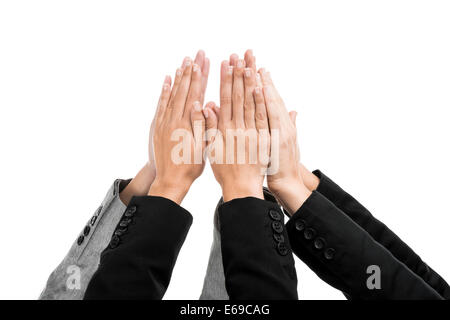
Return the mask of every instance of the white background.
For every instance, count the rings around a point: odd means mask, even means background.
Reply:
[[[132,177],[146,161],[148,131],[164,76],[173,73],[185,55],[193,56],[198,48],[204,49],[211,60],[211,74],[206,99],[218,102],[219,64],[233,52],[242,54],[248,47],[254,50],[258,64],[270,71],[288,107],[299,111],[298,125],[303,163],[311,169],[320,168],[358,199],[392,229],[445,278],[450,279],[449,238],[450,120],[450,3],[446,1],[229,1],[4,1],[0,1],[0,122],[1,160],[0,299],[36,299],[51,272],[60,262],[86,222],[98,206],[114,179]],[[196,299],[200,294],[212,238],[212,216],[220,192],[208,164],[205,172],[194,184],[183,204],[194,216],[194,222],[176,265],[166,299]],[[343,299],[342,294],[321,281],[297,258],[300,299]]]

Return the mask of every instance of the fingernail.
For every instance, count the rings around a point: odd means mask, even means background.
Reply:
[[[177,69],[176,74],[177,76],[181,76],[182,74],[182,73],[181,69]]]
[[[260,80],[260,75],[258,72],[256,75],[256,79],[259,80]]]
[[[261,88],[259,87],[255,87],[255,93],[259,95],[261,92]]]
[[[244,67],[244,63],[243,60],[239,59],[237,63],[237,67],[239,68],[243,68]]]
[[[247,68],[245,70],[245,75],[247,78],[251,76],[251,69]]]
[[[203,113],[205,118],[208,118],[209,114],[208,113],[208,109],[204,108],[206,109],[203,109]]]
[[[201,109],[201,105],[199,101],[195,101],[194,104],[194,110],[198,112],[200,112],[202,108]]]
[[[227,72],[228,70],[228,75],[232,75],[233,73],[233,67],[231,66],[229,66]]]
[[[189,57],[185,58],[184,62],[184,66],[189,67],[191,65],[191,61]]]
[[[193,66],[193,71],[196,72],[199,70],[199,65],[195,64]]]
[[[163,90],[166,91],[169,89],[169,84],[165,83],[163,86]]]

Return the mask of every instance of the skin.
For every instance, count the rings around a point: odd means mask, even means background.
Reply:
[[[297,114],[295,111],[287,112],[283,101],[275,87],[269,73],[266,73],[264,69],[260,69],[256,74],[256,87],[264,88],[264,97],[268,99],[266,103],[269,120],[272,124],[271,128],[280,130],[281,145],[280,156],[281,164],[278,173],[267,178],[269,188],[291,215],[297,211],[312,191],[316,189],[319,183],[319,179],[300,162],[300,156],[297,142],[296,125],[296,118]],[[251,69],[256,73],[256,59],[251,50],[246,50],[244,57],[246,67]],[[205,108],[206,114],[214,114],[216,118],[220,116],[220,109],[213,103],[208,103]],[[236,67],[239,58],[237,54],[232,54],[228,62],[229,65]]]
[[[166,77],[158,106],[154,127],[153,145],[155,158],[156,175],[147,195],[164,197],[180,204],[194,181],[201,175],[205,164],[203,155],[206,144],[202,138],[205,131],[205,119],[202,112],[201,102],[202,96],[202,72],[200,67],[187,57],[184,61],[181,69],[177,71],[172,88],[170,90],[170,77]],[[190,163],[175,163],[172,159],[172,151],[180,141],[172,141],[171,136],[174,131],[182,128],[187,133],[186,142],[191,151]],[[194,161],[194,154],[200,154],[199,164]]]
[[[255,133],[268,132],[268,122],[262,89],[256,86],[256,74],[252,68],[246,68],[246,61],[237,59],[232,55],[229,61],[223,61],[221,67],[220,101],[222,105],[217,110],[214,103],[208,103],[204,111],[207,129],[217,128],[220,134],[214,136],[213,143],[218,142],[226,148],[229,139],[235,139],[235,142],[241,138],[246,140],[244,153],[245,159],[243,163],[239,162],[236,154],[237,148],[235,144],[234,150],[226,150],[226,153],[231,153],[233,157],[232,163],[227,163],[225,155],[222,159],[222,163],[211,162],[211,166],[216,179],[221,187],[224,201],[229,201],[237,198],[252,197],[263,199],[262,189],[265,171],[268,163],[263,163],[257,153],[262,146]],[[251,138],[257,145],[257,149],[252,149],[248,142]],[[227,135],[227,129],[237,133],[235,137]],[[269,144],[264,147],[268,157]],[[255,162],[248,161],[252,156]]]
[[[120,193],[120,197],[123,203],[127,205],[133,196],[142,196],[147,195],[150,188],[156,176],[156,168],[154,154],[153,141],[156,113],[152,122],[150,130],[148,148],[149,160],[140,170],[124,190]],[[204,51],[199,50],[195,58],[194,63],[200,67],[202,76],[201,85],[201,93],[200,102],[203,104],[205,93],[207,85],[210,67],[210,60],[205,55]],[[170,79],[166,79],[168,84]]]

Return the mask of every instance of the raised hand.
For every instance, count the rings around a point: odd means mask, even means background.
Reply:
[[[200,66],[189,58],[185,58],[182,67],[177,70],[172,88],[171,87],[171,79],[168,75],[164,82],[155,120],[154,127],[153,144],[155,159],[156,175],[155,180],[149,189],[149,195],[160,196],[170,199],[180,204],[194,180],[202,173],[205,164],[204,159],[205,142],[203,138],[205,130],[205,119],[202,113],[202,106],[201,102],[204,96],[204,91],[206,87],[206,82]]]
[[[222,62],[221,69],[220,100],[220,108],[216,107],[214,103],[207,103],[204,112],[208,131],[209,151],[209,157],[214,174],[222,189],[224,201],[251,196],[263,199],[262,187],[265,173],[268,163],[269,142],[267,114],[262,89],[256,85],[256,74],[253,68],[246,68],[245,60],[235,60],[233,55],[229,61]],[[213,128],[219,129],[214,133],[210,133]]]

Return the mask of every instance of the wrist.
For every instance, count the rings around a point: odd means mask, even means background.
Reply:
[[[221,184],[222,189],[222,193],[224,202],[230,201],[238,198],[253,197],[261,199],[264,199],[263,188],[262,183],[256,183],[252,184],[246,183],[238,183],[234,182],[232,183],[227,183]]]
[[[175,202],[180,205],[182,201],[186,195],[189,189],[191,184],[186,182],[187,183],[178,183],[176,184],[156,178],[150,187],[148,194],[150,196],[157,196],[166,198]]]
[[[269,189],[275,196],[286,210],[291,216],[299,209],[312,193],[310,189],[305,185],[302,179],[293,179],[289,180],[286,180],[279,184],[281,186],[273,189],[273,185],[269,185]]]

